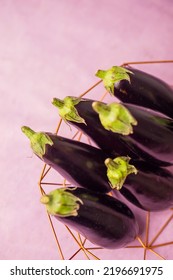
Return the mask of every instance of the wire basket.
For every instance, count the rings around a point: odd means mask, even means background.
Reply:
[[[75,259],[94,259],[98,260],[103,259],[114,259],[118,260],[129,259],[139,259],[144,260],[148,259],[157,260],[173,259],[173,208],[162,212],[147,212],[140,209],[125,200],[125,202],[133,211],[139,223],[140,231],[138,237],[128,246],[121,249],[107,250],[94,245],[84,238],[77,232],[72,230],[68,227],[56,221],[47,213],[51,228],[56,242],[59,258],[63,260],[66,259],[70,260]],[[57,173],[52,168],[45,164],[43,165],[39,180],[39,187],[42,195],[51,189],[58,188],[70,185],[70,183],[59,175],[57,180]],[[82,132],[74,128],[66,129],[66,133],[65,137],[69,137],[73,139],[87,143],[91,145],[94,145],[89,137],[85,136]],[[92,100],[96,93],[97,94],[103,90],[103,86],[100,80],[99,81],[78,97],[82,97],[86,95],[89,97],[92,93]],[[134,64],[167,63],[167,62],[172,63],[173,61],[146,61],[144,62],[134,62],[124,63],[122,66]],[[56,133],[62,136],[61,129],[65,125],[60,117],[55,132]],[[62,239],[61,230],[64,226],[66,230],[66,238],[70,245],[67,251],[67,247]],[[109,102],[109,96],[106,91],[99,99],[101,101],[103,100]],[[172,231],[172,237],[169,236]]]

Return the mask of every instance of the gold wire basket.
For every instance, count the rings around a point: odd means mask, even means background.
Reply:
[[[147,212],[139,209],[140,215],[142,215],[143,226],[143,230],[132,244],[122,249],[110,250],[104,249],[94,245],[84,238],[77,232],[62,224],[56,220],[54,225],[54,223],[51,216],[47,213],[48,219],[56,242],[59,258],[62,260],[69,259],[67,260],[78,259],[93,259],[97,260],[104,259],[139,259],[143,260],[150,259],[161,259],[159,260],[173,259],[173,235],[171,240],[169,240],[168,231],[173,233],[173,208],[162,212]],[[55,172],[53,169],[44,163],[40,176],[38,184],[42,195],[46,193],[45,187],[48,187],[49,192],[51,187],[56,188],[70,185],[65,178],[59,177],[61,178],[59,182],[55,181]],[[71,128],[70,133],[71,138],[80,141],[93,145],[92,141],[80,131],[74,128]],[[62,226],[66,228],[67,237],[67,242],[71,242],[70,253],[66,251],[66,244],[61,243],[61,230]],[[78,97],[82,97],[89,94],[95,90],[100,92],[101,79],[99,81]],[[162,61],[129,62],[123,64],[120,66],[125,66],[133,64],[168,63],[172,63],[172,60],[167,61]],[[62,135],[60,131],[63,124],[60,117],[58,123],[55,133]],[[99,100],[101,101],[109,98],[106,91]]]

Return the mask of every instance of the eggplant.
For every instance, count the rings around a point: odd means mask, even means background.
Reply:
[[[147,211],[160,211],[168,209],[173,207],[173,177],[172,173],[164,168],[162,168],[152,165],[148,162],[140,161],[136,161],[135,166],[138,171],[136,175],[132,173],[128,175],[126,179],[122,188],[121,188],[117,194],[116,187],[114,190],[114,195],[120,194],[119,199],[122,196],[135,205],[140,208]],[[116,172],[116,165],[114,168],[114,160],[110,159],[106,159],[107,172],[108,177],[113,187],[116,176],[114,179],[114,175]]]
[[[71,184],[98,192],[106,193],[111,191],[109,181],[106,173],[107,169],[104,163],[107,157],[107,156],[102,150],[87,144],[74,140],[59,136],[58,135],[46,132],[36,132],[28,127],[24,126],[22,130],[25,134],[31,141],[31,147],[34,153],[42,160],[47,164],[56,170],[60,174],[70,182]],[[121,188],[123,183],[127,176],[133,172],[136,172],[136,168],[130,164],[128,158],[124,157],[121,161],[121,164],[117,164],[116,172],[119,172],[119,176],[117,176],[117,187]]]
[[[173,89],[166,83],[162,80],[152,75],[137,69],[130,67],[113,67],[110,69],[105,71],[100,69],[96,74],[96,76],[101,78],[107,90],[113,95],[118,98],[121,102],[133,104],[154,110],[159,112],[172,118],[173,118],[173,109],[172,111],[173,103]]]
[[[127,134],[123,131],[120,131],[120,133],[116,133],[110,130],[104,129],[100,121],[100,116],[103,115],[104,120],[109,121],[109,117],[104,115],[108,115],[112,104],[108,105],[102,102],[95,102],[94,100],[86,99],[76,99],[77,100],[74,105],[70,107],[68,114],[63,114],[63,110],[66,105],[65,99],[61,100],[54,98],[52,103],[59,108],[61,116],[70,124],[75,126],[89,136],[96,144],[99,147],[111,157],[122,156],[128,156],[134,160],[147,160],[154,164],[161,166],[168,166],[173,164],[173,120],[154,111],[148,110],[139,106],[131,104],[125,104],[111,103],[119,106],[123,105],[131,114],[129,118],[131,120],[132,118],[133,127],[129,122],[128,124],[127,116],[122,113],[122,121],[115,128],[122,128],[121,124],[125,125],[125,129],[127,128],[129,135],[122,135],[121,133]],[[74,107],[78,115],[82,118],[81,122],[75,119],[75,113],[73,110]],[[75,100],[75,97],[65,97],[69,99]],[[111,114],[114,114],[114,107],[113,109]],[[109,124],[110,129],[112,129],[111,124]],[[67,112],[66,107],[64,112]],[[124,123],[123,117],[125,121]]]
[[[114,197],[104,194],[93,192],[85,189],[69,187],[70,188],[62,188],[54,190],[48,194],[41,196],[41,202],[46,205],[46,208],[49,214],[54,216],[59,221],[68,226],[70,226],[91,242],[103,248],[113,249],[124,247],[131,242],[137,237],[139,229],[137,222],[133,213],[127,205]]]
[[[33,151],[40,159],[53,168],[60,174],[65,178],[72,184],[93,190],[94,191],[101,192],[105,193],[110,191],[110,187],[106,173],[106,166],[103,164],[107,156],[104,152],[97,148],[81,142],[65,138],[51,133],[35,132],[28,127],[24,126],[22,130],[31,141],[31,147]]]
[[[120,138],[116,131],[116,120],[112,119],[116,112],[117,108],[117,103],[113,103],[106,105],[101,102],[94,102],[93,107],[98,113],[103,126],[107,129],[112,130],[117,136],[117,142],[123,138],[125,144],[131,150],[138,154],[142,159],[149,161],[154,164],[160,164],[158,165],[168,166],[173,164],[173,120],[165,116],[161,116],[154,111],[146,110],[146,109],[136,105],[123,103],[123,105],[132,115],[137,121],[137,125],[133,126],[133,131],[128,135],[123,135]],[[124,124],[124,120],[123,115],[120,121]],[[118,115],[118,122],[120,118]]]

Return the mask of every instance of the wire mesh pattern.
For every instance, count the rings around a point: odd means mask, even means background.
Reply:
[[[137,236],[136,240],[131,244],[125,248],[121,249],[122,255],[122,259],[135,258],[140,249],[141,254],[141,259],[145,260],[148,259],[156,259],[165,260],[169,258],[173,259],[173,234],[172,235],[172,240],[167,240],[167,228],[173,233],[173,212],[173,208],[164,212],[164,219],[160,221],[160,212],[149,212],[143,211],[144,229],[142,233]],[[47,213],[48,218],[55,240],[59,256],[59,258],[63,260],[66,259],[72,260],[73,259],[93,259],[98,260],[104,258],[104,252],[112,258],[116,259],[116,254],[113,254],[113,250],[106,250],[97,246],[95,246],[91,243],[85,238],[78,233],[72,230],[66,226],[65,227],[69,235],[76,246],[73,252],[70,252],[70,256],[65,256],[63,248],[63,244],[61,244],[58,229],[56,229],[51,216]],[[47,165],[45,163],[41,172],[38,185],[40,189],[41,194],[46,194],[45,187],[50,186],[58,188],[63,187],[70,185],[70,183],[64,178],[62,178],[61,182],[55,182],[47,180],[48,175],[54,171]],[[81,131],[77,130],[72,136],[71,138],[80,141],[84,138],[84,141],[91,145],[93,144],[89,137],[86,137]],[[133,64],[165,63],[173,63],[172,59],[168,61],[165,60],[161,61],[156,61],[132,62],[124,63],[122,66]],[[103,81],[99,80],[99,81],[78,97],[84,96],[90,92],[99,85]],[[60,117],[55,133],[58,134],[63,123],[62,119]],[[153,233],[153,223],[158,220],[157,228]],[[105,92],[100,99],[100,101],[104,100],[107,95],[107,92]],[[169,257],[167,257],[167,253],[169,250]],[[81,252],[83,255],[81,258]],[[136,257],[139,259],[139,256]]]

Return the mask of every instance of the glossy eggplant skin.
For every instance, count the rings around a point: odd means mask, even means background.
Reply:
[[[173,120],[164,116],[158,115],[155,111],[147,110],[138,106],[131,104],[124,104],[131,113],[138,123],[137,125],[133,127],[133,133],[126,138],[125,136],[123,140],[127,140],[127,145],[130,145],[131,149],[136,151],[144,160],[149,160],[153,163],[156,164],[160,162],[160,165],[167,166],[173,164]]]
[[[130,78],[130,84],[127,80],[123,80],[114,85],[114,94],[117,98],[123,102],[128,103],[135,104],[143,107],[152,109],[157,111],[172,118],[173,118],[173,90],[170,86],[160,79],[142,71],[129,67],[124,67],[129,70],[134,74],[129,74]]]
[[[112,249],[125,247],[129,243],[133,241],[136,237],[138,233],[138,225],[136,221],[133,213],[126,204],[115,198],[106,194],[97,193],[81,188],[77,188],[72,190],[73,194],[82,200],[83,204],[80,205],[77,216],[61,217],[55,216],[58,220],[71,227],[75,229],[90,241],[95,244],[104,248]]]
[[[161,116],[155,112],[151,110],[147,110],[138,106],[131,104],[123,104],[131,113],[136,119],[139,125],[133,127],[134,132],[128,136],[124,136],[104,129],[100,122],[98,114],[93,110],[92,106],[93,100],[83,99],[83,101],[79,102],[75,107],[80,115],[85,121],[87,125],[70,121],[68,122],[80,129],[86,134],[104,151],[113,157],[120,156],[128,156],[133,159],[138,160],[148,160],[152,163],[162,166],[168,166],[173,164],[173,120],[164,116]]]
[[[110,185],[109,185],[106,173],[106,166],[104,165],[104,161],[107,156],[104,152],[99,149],[78,141],[73,140],[50,133],[46,133],[50,138],[53,142],[53,145],[46,145],[45,153],[41,159],[47,164],[56,170],[60,174],[65,178],[72,184],[82,187],[90,189],[94,191],[101,192],[105,193],[110,191]]]
[[[120,192],[125,198],[138,207],[144,210],[149,211],[160,211],[168,209],[173,207],[173,175],[167,169],[157,167],[146,162],[139,162],[139,161],[134,164],[138,170],[137,175],[131,174],[127,176],[125,183]],[[113,192],[116,194],[116,191]]]

